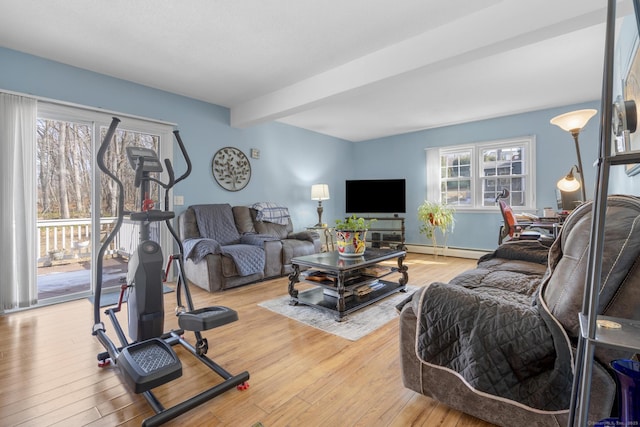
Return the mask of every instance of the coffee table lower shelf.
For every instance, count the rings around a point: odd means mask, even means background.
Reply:
[[[349,297],[345,298],[345,309],[341,311],[338,308],[338,298],[325,294],[323,288],[319,287],[299,292],[297,296],[291,298],[290,305],[296,305],[301,304],[314,307],[330,313],[335,314],[337,321],[345,321],[347,315],[372,304],[393,294],[399,292],[406,292],[406,286],[395,282],[380,280],[379,283],[385,285],[367,294],[359,296],[355,294]]]

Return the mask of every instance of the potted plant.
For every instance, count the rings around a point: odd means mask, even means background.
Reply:
[[[436,229],[439,229],[444,238],[444,249],[446,245],[447,232],[452,232],[455,220],[454,218],[455,208],[446,204],[438,202],[425,201],[418,207],[418,219],[421,223],[419,230],[421,234],[432,240],[434,251],[434,255],[437,256],[437,242]]]
[[[358,218],[354,215],[343,220],[336,220],[335,230],[336,234],[336,241],[339,255],[349,257],[360,256],[364,254],[366,247],[366,234],[371,224],[376,219],[366,220],[362,217]]]

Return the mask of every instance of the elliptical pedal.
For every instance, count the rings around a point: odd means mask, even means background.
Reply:
[[[180,377],[182,374],[182,366],[180,361],[170,345],[161,339],[157,338],[153,338],[148,340],[133,344],[122,349],[122,352],[118,355],[116,364],[121,370],[128,386],[136,393],[143,393],[168,382]]]
[[[188,312],[184,312],[179,315],[178,320],[179,325],[182,329],[195,332],[208,330],[228,324],[238,320],[238,316],[237,312],[227,307],[221,306],[213,306],[199,309]]]

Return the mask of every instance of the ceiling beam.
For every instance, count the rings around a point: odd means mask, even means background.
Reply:
[[[583,3],[583,13],[576,16],[576,11],[553,0],[534,2],[506,1],[460,18],[455,21],[359,58],[332,69],[291,85],[232,107],[230,123],[233,127],[243,128],[289,116],[312,108],[332,98],[344,96],[361,88],[417,70],[440,70],[470,62],[476,59],[500,53],[599,24],[605,21],[606,7],[602,1],[590,0]],[[554,10],[555,21],[549,25],[549,9]],[[518,20],[517,16],[527,16],[527,20]],[[464,34],[459,30],[465,28]]]

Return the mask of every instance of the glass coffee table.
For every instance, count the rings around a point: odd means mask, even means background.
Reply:
[[[291,297],[290,305],[302,304],[320,309],[335,314],[336,321],[344,321],[347,315],[397,292],[406,292],[406,285],[408,281],[408,267],[403,264],[407,251],[395,249],[379,249],[367,248],[363,256],[355,257],[342,257],[335,251],[292,258],[292,272],[289,276],[288,290]],[[301,281],[314,285],[316,288],[298,292],[294,286]],[[395,281],[388,280],[394,274]]]

